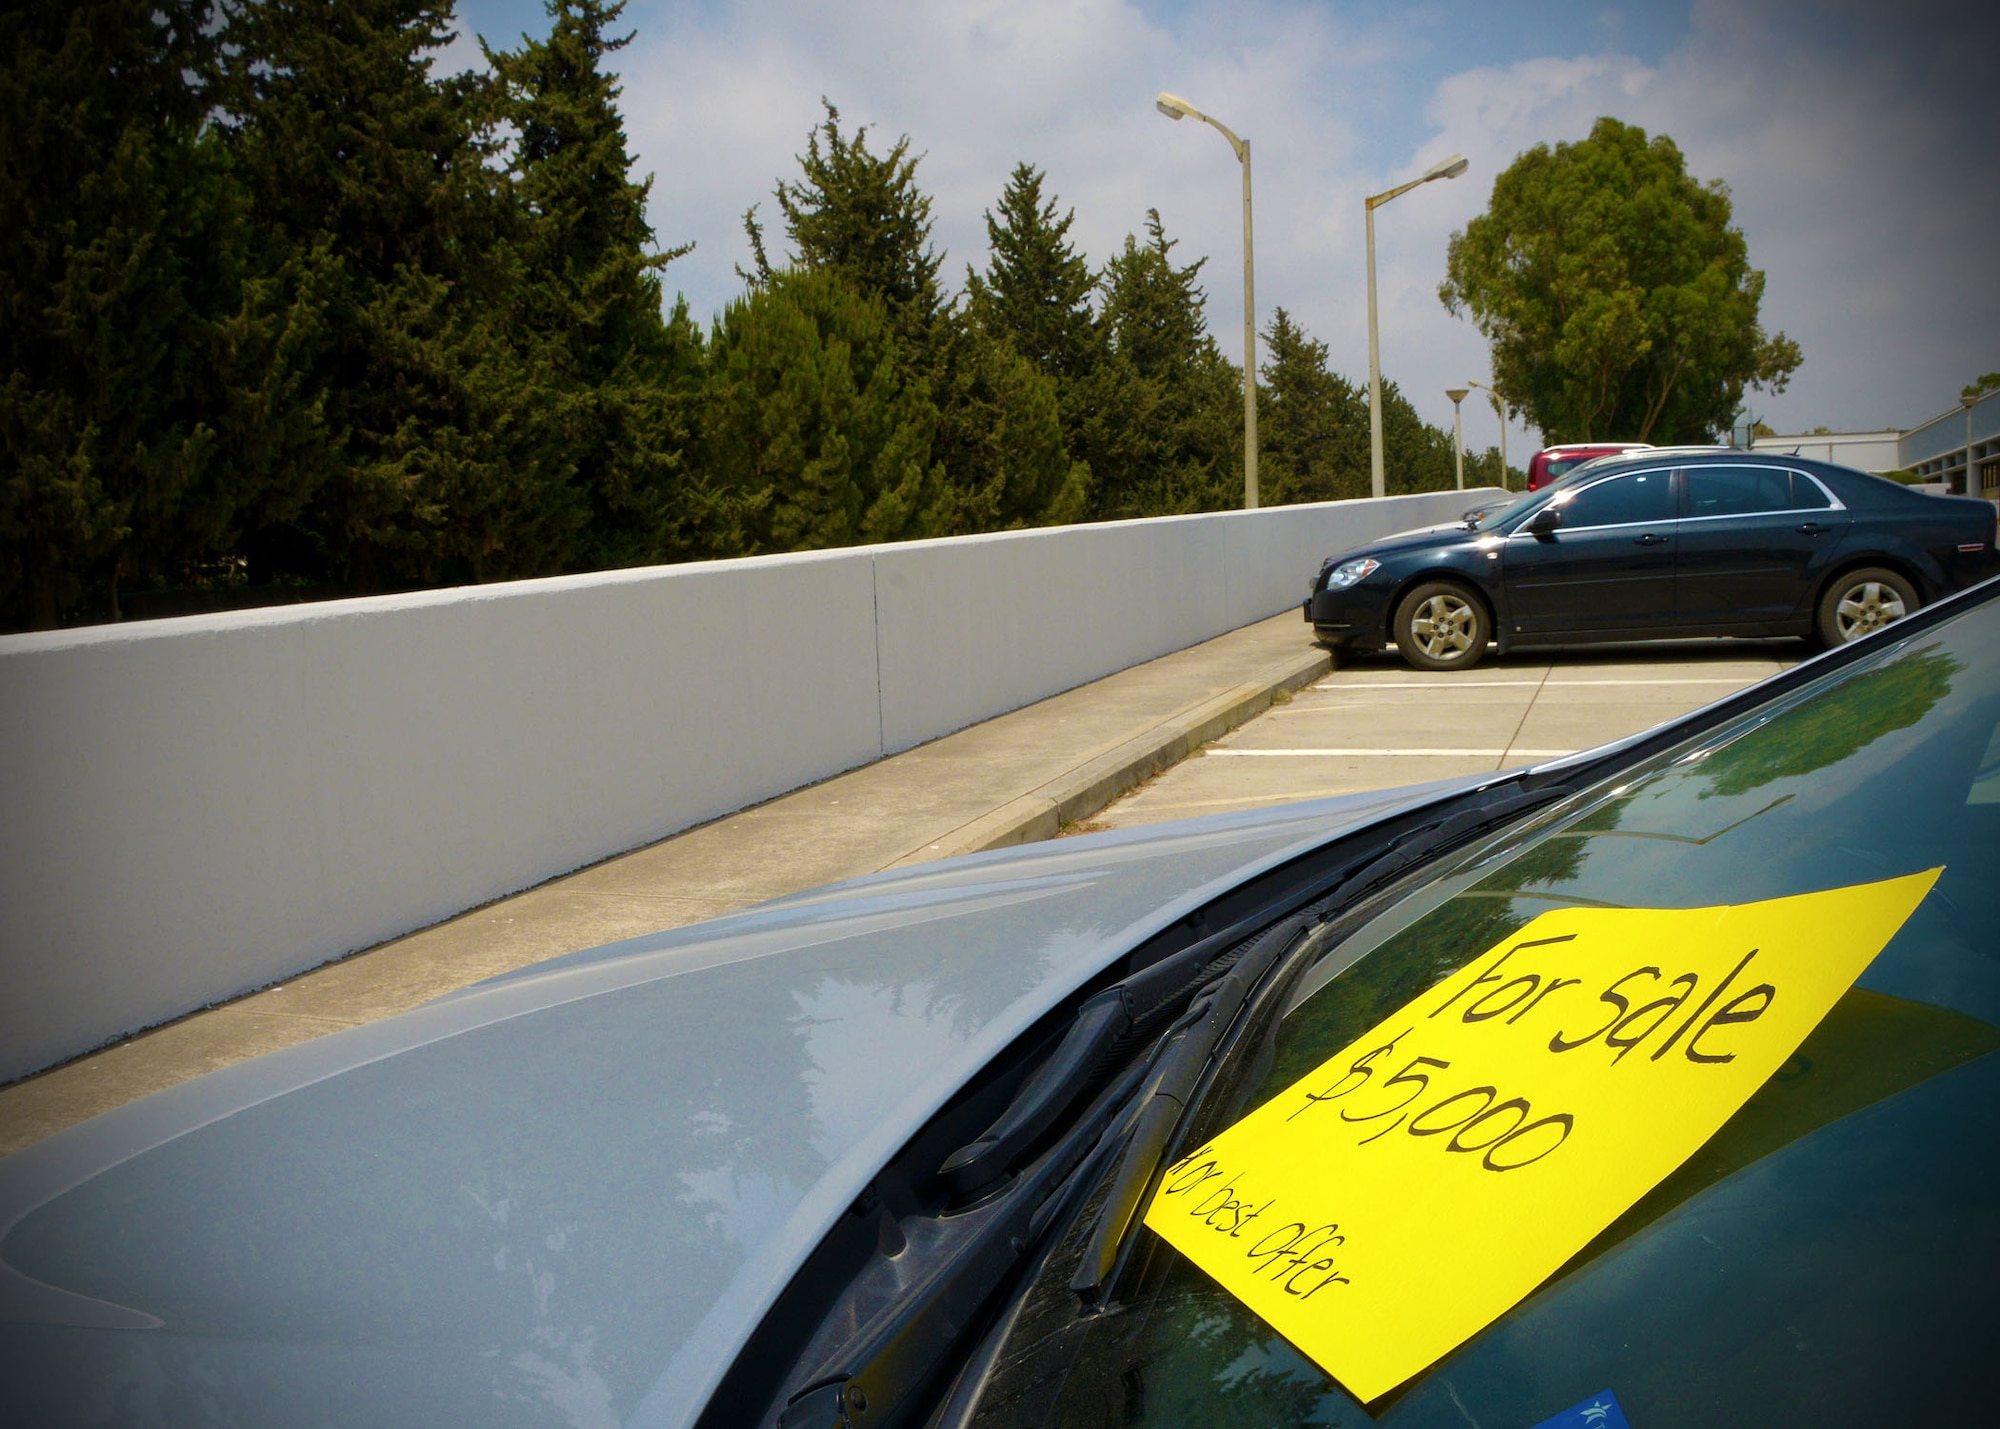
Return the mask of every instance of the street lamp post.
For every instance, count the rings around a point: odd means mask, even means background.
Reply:
[[[1374,212],[1378,207],[1423,184],[1439,179],[1458,177],[1470,167],[1465,157],[1460,153],[1442,161],[1417,178],[1383,193],[1369,197],[1365,201],[1370,391],[1371,492],[1377,498],[1386,495],[1386,486],[1381,408],[1379,341],[1375,263]]]
[[[1966,417],[1965,476],[1965,496],[1983,496],[1983,489],[1978,482],[1973,455],[1973,413],[1981,397],[1977,393],[1961,397]]]
[[[1464,488],[1462,427],[1460,403],[1470,393],[1468,388],[1446,389],[1446,394],[1454,403],[1454,445],[1456,486],[1460,491]]]
[[[1508,489],[1508,469],[1506,450],[1506,415],[1498,393],[1486,384],[1469,379],[1467,384],[1469,388],[1476,388],[1487,392],[1499,422],[1500,436],[1499,448],[1502,461],[1501,486],[1504,491]]]
[[[1251,160],[1250,141],[1239,137],[1225,125],[1171,93],[1161,92],[1156,100],[1156,108],[1172,120],[1194,117],[1212,126],[1227,139],[1242,167],[1242,182],[1244,293],[1244,509],[1256,509],[1259,504],[1256,404],[1256,337],[1254,317],[1254,273],[1253,258]]]

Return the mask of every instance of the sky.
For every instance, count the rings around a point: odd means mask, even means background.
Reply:
[[[1600,114],[1672,136],[1696,179],[1728,184],[1753,265],[1768,275],[1762,321],[1800,342],[1805,359],[1783,394],[1750,393],[1750,413],[1781,432],[1906,428],[1956,406],[1959,387],[2000,366],[2000,117],[1990,91],[2000,7],[1963,0],[1749,0],[1630,4],[1425,0],[1396,5],[1328,0],[678,0],[630,0],[622,25],[636,36],[614,59],[636,172],[654,177],[648,216],[662,245],[696,244],[664,277],[706,322],[741,290],[744,210],[758,203],[778,256],[783,243],[772,187],[792,177],[825,95],[879,152],[909,135],[952,289],[989,259],[983,218],[1022,159],[1046,171],[1046,189],[1076,215],[1071,237],[1098,266],[1157,208],[1183,262],[1201,256],[1211,332],[1234,360],[1242,360],[1241,173],[1225,139],[1196,121],[1169,122],[1152,104],[1161,89],[1181,95],[1252,141],[1258,327],[1281,305],[1330,349],[1332,367],[1364,382],[1367,368],[1363,201],[1462,151],[1471,162],[1463,178],[1424,185],[1376,212],[1382,367],[1431,422],[1451,422],[1445,389],[1490,376],[1485,339],[1437,299],[1449,236],[1486,209],[1494,177],[1526,148],[1582,139]],[[548,29],[541,0],[459,0],[461,37],[439,63],[450,69],[478,62],[474,34],[501,48]],[[1476,391],[1463,412],[1468,449],[1494,443],[1499,423]],[[1517,466],[1538,435],[1517,424],[1507,440]]]

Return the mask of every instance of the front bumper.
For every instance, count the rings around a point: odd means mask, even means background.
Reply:
[[[1389,640],[1390,603],[1393,591],[1388,585],[1365,580],[1341,590],[1316,589],[1303,605],[1303,617],[1313,625],[1316,640],[1323,644],[1361,650],[1383,649]]]

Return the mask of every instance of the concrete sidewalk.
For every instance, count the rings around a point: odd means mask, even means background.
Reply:
[[[139,1096],[269,1051],[401,1012],[459,987],[554,956],[710,918],[789,893],[884,869],[1050,837],[1268,707],[1280,693],[1308,686],[1330,669],[1293,610],[593,866],[145,1033],[0,1089],[0,1156]]]

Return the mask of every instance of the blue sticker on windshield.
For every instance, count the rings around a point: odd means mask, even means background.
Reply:
[[[1630,1429],[1630,1424],[1615,1395],[1609,1388],[1598,1394],[1541,1422],[1533,1429]]]

